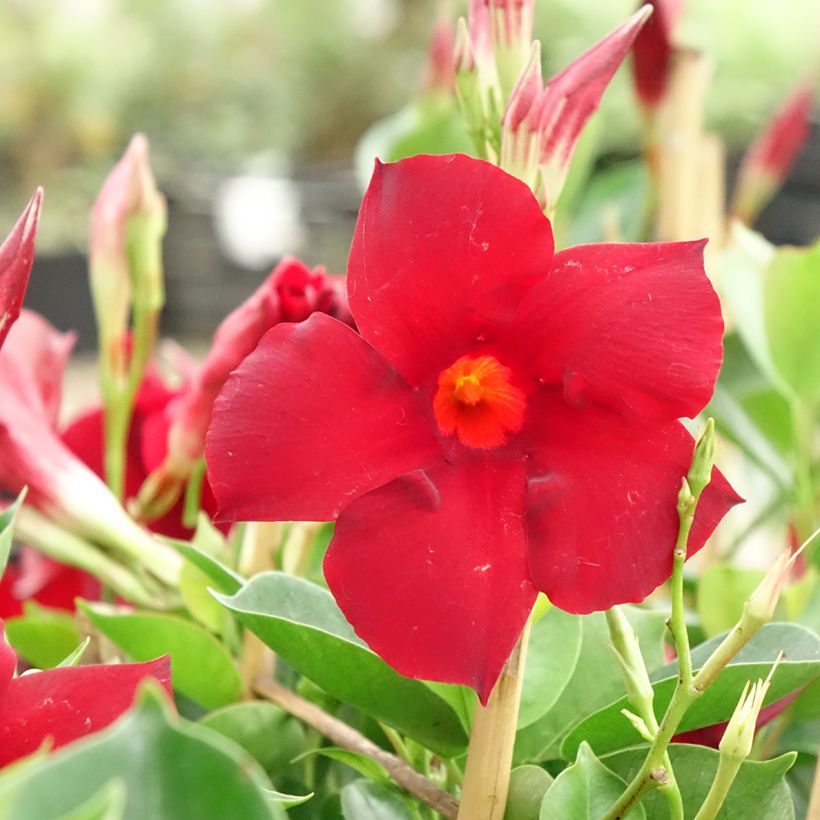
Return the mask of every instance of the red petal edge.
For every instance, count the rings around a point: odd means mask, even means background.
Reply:
[[[147,677],[154,677],[171,696],[170,656],[164,656],[151,662],[135,664],[93,665],[50,669],[13,679],[0,694],[0,767],[33,753],[50,737],[55,749],[103,728],[111,723],[131,706],[139,684]]]

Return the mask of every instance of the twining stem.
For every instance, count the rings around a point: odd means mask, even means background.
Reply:
[[[428,805],[448,820],[455,820],[459,810],[458,801],[415,770],[397,756],[379,747],[359,732],[288,689],[268,678],[259,678],[254,681],[253,687],[257,694],[269,700],[299,719],[329,739],[338,746],[373,759],[383,767],[394,781],[409,793]]]
[[[515,736],[523,680],[524,666],[530,627],[528,622],[494,688],[485,707],[477,706],[470,738],[460,808],[458,815],[459,820],[504,820]]]

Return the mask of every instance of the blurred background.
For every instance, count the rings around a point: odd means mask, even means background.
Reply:
[[[92,348],[94,336],[84,257],[90,206],[104,178],[136,130],[149,135],[155,172],[169,200],[169,231],[166,243],[167,304],[164,331],[187,339],[204,339],[282,254],[291,253],[342,274],[364,178],[376,152],[387,159],[398,137],[413,147],[413,120],[407,105],[423,84],[429,37],[440,14],[462,14],[467,4],[437,0],[237,0],[229,4],[195,0],[5,0],[0,6],[0,220],[6,231],[38,183],[47,191],[38,244],[38,256],[27,301],[62,328],[78,328],[80,348]],[[794,84],[816,65],[820,7],[816,0],[789,0],[788,4],[757,0],[688,0],[678,40],[705,51],[714,61],[707,125],[723,135],[729,147],[730,164]],[[535,31],[542,41],[546,74],[553,73],[630,14],[636,4],[630,0],[538,0]],[[760,227],[775,242],[808,242],[820,232],[820,197],[810,195],[820,184],[820,151],[815,133],[784,191],[765,215]],[[621,70],[606,94],[595,131],[598,168],[639,153],[639,122],[627,71]],[[466,143],[458,122],[447,119],[445,140],[454,147]]]

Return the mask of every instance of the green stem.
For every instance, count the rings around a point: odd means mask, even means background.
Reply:
[[[791,413],[794,435],[796,460],[795,469],[795,479],[796,507],[794,519],[799,541],[805,540],[817,525],[818,512],[816,508],[812,475],[812,457],[815,428],[815,415],[813,406],[795,399],[791,404]]]
[[[721,755],[719,759],[718,769],[709,791],[694,820],[714,820],[718,814],[742,764],[742,760],[731,758]]]
[[[201,496],[203,483],[206,470],[206,463],[203,457],[193,470],[190,475],[186,489],[184,500],[183,517],[183,523],[186,527],[195,528],[201,507]]]

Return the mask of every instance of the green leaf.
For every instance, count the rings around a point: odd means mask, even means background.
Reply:
[[[747,761],[743,763],[719,815],[720,820],[793,820],[794,812],[790,795],[784,776],[794,762],[796,755],[788,754],[763,762]],[[668,748],[673,770],[683,797],[686,820],[694,817],[707,794],[717,769],[719,754],[715,749],[695,745],[673,744]],[[643,763],[647,748],[624,750],[604,757],[603,762],[628,783]],[[657,790],[648,794],[642,801],[648,817],[654,820],[670,820],[667,801]]]
[[[237,700],[241,692],[241,679],[233,660],[222,644],[203,628],[181,617],[152,613],[124,611],[102,604],[91,605],[80,601],[79,606],[98,630],[123,650],[135,661],[147,661],[165,653],[171,656],[174,688],[207,709],[214,709]]]
[[[579,659],[582,642],[582,620],[552,607],[532,628],[528,645],[518,722],[518,729],[531,725],[549,711],[570,681]]]
[[[242,576],[230,569],[215,558],[191,544],[179,540],[168,539],[169,543],[190,562],[210,578],[215,589],[220,592],[227,594],[235,594],[246,581]]]
[[[23,615],[5,621],[7,639],[17,652],[33,666],[40,669],[52,668],[60,664],[66,656],[76,649],[82,638],[72,616],[65,611],[43,607],[31,600],[25,602]]]
[[[0,775],[0,816],[17,820],[55,820],[90,800],[113,779],[123,783],[126,791],[125,820],[173,820],[202,817],[240,817],[244,820],[284,819],[284,813],[269,801],[267,793],[271,785],[261,768],[252,757],[224,737],[208,729],[176,719],[170,712],[163,694],[150,684],[141,690],[137,705],[107,729],[61,749],[24,770],[22,786],[10,792],[11,804],[6,800],[7,775]]]
[[[796,764],[787,772],[786,781],[790,790],[796,817],[808,820],[814,820],[808,817],[808,807],[813,785],[818,760],[816,754],[808,754],[802,753],[797,756]]]
[[[91,639],[87,636],[80,644],[60,661],[57,665],[59,667],[72,667],[78,665],[85,651],[90,643]]]
[[[760,429],[744,407],[728,390],[718,386],[707,409],[707,414],[715,417],[718,432],[734,442],[749,459],[771,478],[776,485],[783,488],[789,488],[793,483],[792,471],[778,451]]]
[[[27,490],[24,488],[13,503],[0,512],[0,578],[2,578],[6,568],[10,554],[13,538],[14,520],[16,516],[17,512],[25,497]]]
[[[391,782],[388,772],[380,763],[362,754],[342,748],[332,747],[323,747],[305,752],[293,760],[294,763],[314,755],[321,756],[345,764],[369,780],[386,784]]]
[[[765,275],[764,292],[764,312],[766,332],[773,363],[784,380],[799,398],[809,401],[820,397],[820,334],[817,329],[820,322],[820,242],[809,248],[782,247],[778,249]]]
[[[765,575],[764,571],[739,568],[728,564],[713,564],[704,571],[697,583],[697,611],[700,618],[702,627],[707,637],[712,637],[727,631],[735,625],[742,614],[745,603]]]
[[[540,811],[540,820],[554,820],[554,818],[572,818],[572,820],[599,820],[617,800],[626,787],[626,782],[617,776],[598,760],[586,744],[582,744],[579,749],[576,761],[562,772],[545,794]],[[643,807],[639,804],[625,816],[634,820],[646,817]]]
[[[601,612],[584,616],[563,615],[563,619],[575,619],[581,627],[582,633],[580,653],[569,681],[550,709],[534,723],[517,732],[514,757],[516,763],[544,760],[559,757],[561,741],[576,724],[623,692],[623,679],[621,670],[609,646],[609,634],[605,618]],[[638,636],[647,668],[651,670],[663,664],[663,644],[666,627],[664,614],[626,606],[624,611]]]
[[[541,803],[544,795],[553,783],[553,779],[550,774],[540,767],[533,765],[525,765],[514,768],[511,773],[507,803],[503,820],[539,820]]]
[[[260,701],[251,701],[230,705],[211,712],[200,719],[199,723],[227,737],[251,754],[272,777],[289,766],[292,760],[305,749],[305,733],[301,723],[273,704]]]
[[[255,576],[233,597],[215,595],[241,622],[298,671],[333,696],[383,721],[438,753],[449,757],[464,751],[467,738],[458,716],[447,703],[424,683],[403,677],[387,665],[358,638],[328,591],[303,579],[276,572],[268,572]]]
[[[273,790],[266,790],[266,796],[272,803],[286,807],[294,807],[302,804],[308,801],[314,797],[314,792],[304,795],[292,795]]]
[[[413,815],[405,802],[393,788],[379,783],[374,783],[368,780],[359,779],[345,786],[341,794],[342,811],[346,820],[405,820],[413,820]]]
[[[179,590],[185,606],[191,615],[200,623],[212,632],[219,633],[223,630],[227,616],[225,609],[214,599],[209,590],[213,585],[212,578],[187,558],[182,567],[179,582]]]
[[[766,272],[777,250],[759,234],[735,223],[732,230],[731,239],[721,259],[721,292],[735,321],[737,329],[749,354],[773,387],[786,394],[790,391],[773,360],[768,340],[764,305]]]
[[[766,700],[768,705],[798,688],[808,684],[820,677],[820,638],[813,632],[796,624],[776,623],[764,626],[722,672],[711,686],[688,710],[679,727],[680,733],[728,720],[733,712],[747,681],[766,677],[781,650],[787,651],[775,672]],[[643,743],[642,739],[620,711],[630,706],[625,696],[616,700],[588,717],[569,734],[561,749],[562,755],[570,759],[585,740],[599,755]],[[652,674],[655,712],[660,718],[666,710],[677,681],[677,665],[673,662]],[[693,667],[698,669],[723,639],[719,635],[692,650]]]
[[[80,806],[61,816],[60,820],[120,820],[124,815],[126,800],[126,787],[121,779],[112,779],[87,801]]]

